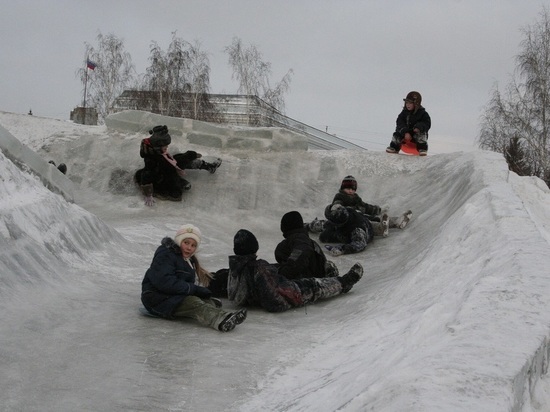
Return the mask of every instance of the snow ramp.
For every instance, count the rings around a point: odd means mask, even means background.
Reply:
[[[0,115],[2,125],[45,159],[62,159],[69,167],[67,175],[74,185],[74,204],[45,188],[41,181],[0,153],[1,259],[0,385],[3,389],[0,400],[5,410],[113,410],[332,411],[336,410],[411,411],[517,411],[546,410],[541,396],[548,367],[548,337],[550,316],[549,191],[538,179],[519,177],[509,172],[501,156],[485,152],[446,154],[422,158],[363,151],[309,151],[267,152],[218,149],[175,139],[174,150],[195,150],[224,160],[217,172],[187,171],[193,187],[182,202],[159,202],[147,209],[130,177],[141,164],[138,153],[141,134],[88,126],[54,125],[38,144],[33,141],[40,119],[19,120]],[[242,226],[255,232],[260,242],[259,256],[273,262],[273,249],[281,238],[279,223],[284,212],[298,209],[307,221],[320,216],[347,174],[355,175],[364,201],[390,206],[390,215],[412,209],[414,218],[406,229],[375,240],[363,253],[333,259],[343,273],[359,260],[365,268],[365,276],[348,295],[276,315],[252,308],[246,322],[231,333],[222,334],[188,321],[167,321],[138,316],[140,281],[162,236],[172,235],[182,223],[195,222],[205,234],[198,257],[211,271],[226,267],[234,233]]]

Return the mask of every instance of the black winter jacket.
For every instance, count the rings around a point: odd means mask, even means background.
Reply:
[[[423,133],[427,134],[431,126],[431,119],[425,108],[421,106],[414,111],[408,111],[405,107],[402,111],[398,116],[396,122],[396,128],[395,132],[403,137],[407,132],[413,134],[413,129],[418,128],[422,134]]]
[[[141,140],[140,151],[140,155],[144,160],[144,167],[140,176],[140,180],[137,184],[144,185],[152,183],[155,185],[168,184],[172,184],[172,181],[179,179],[179,176],[175,167],[168,162],[160,152],[160,151],[152,146],[149,138]]]
[[[142,282],[142,289],[141,300],[146,309],[153,313],[169,319],[173,318],[173,312],[187,296],[195,294],[197,289],[195,284],[196,274],[194,269],[183,257],[181,250],[171,238],[167,237],[161,241],[161,245],[156,250],[150,267],[146,272]]]
[[[283,234],[285,239],[278,244],[275,250],[275,258],[279,265],[279,273],[289,279],[297,279],[311,277],[325,277],[325,267],[327,259],[319,245],[309,237],[307,229],[303,228],[295,229]]]

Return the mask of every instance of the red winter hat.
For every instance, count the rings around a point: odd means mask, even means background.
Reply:
[[[353,176],[349,175],[348,174],[343,180],[341,184],[340,190],[347,188],[355,190],[357,190],[357,182],[355,178]]]

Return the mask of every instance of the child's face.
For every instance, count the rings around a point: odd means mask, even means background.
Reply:
[[[166,153],[168,148],[168,146],[162,146],[161,149],[161,153]]]
[[[180,247],[184,258],[190,258],[195,252],[197,248],[197,242],[193,239],[189,238],[185,238],[181,243]]]
[[[344,188],[343,190],[345,194],[352,196],[353,195],[356,193],[356,190],[352,188]]]
[[[407,101],[405,103],[406,109],[410,111],[414,110],[415,104],[413,102]]]

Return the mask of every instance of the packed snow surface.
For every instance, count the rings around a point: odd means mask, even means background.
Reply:
[[[111,131],[103,126],[85,126],[57,120],[0,112],[0,125],[45,159],[68,164],[67,177],[74,183],[74,204],[45,188],[38,177],[0,153],[0,287],[2,315],[0,325],[0,409],[34,411],[364,411],[550,411],[548,367],[550,326],[550,191],[540,179],[512,174],[500,154],[479,152],[432,155],[423,158],[369,151],[295,151],[283,153],[224,151],[175,140],[170,151],[195,150],[224,160],[217,172],[187,171],[187,178],[194,186],[181,203],[160,201],[148,209],[131,181],[132,172],[142,166],[138,147],[143,135]],[[260,241],[259,257],[274,262],[273,250],[282,237],[279,227],[283,213],[298,209],[307,221],[321,216],[347,174],[358,178],[358,194],[367,202],[390,207],[391,216],[411,209],[414,215],[406,230],[392,230],[388,238],[378,238],[361,253],[332,258],[343,273],[360,261],[366,273],[349,294],[276,315],[251,308],[247,321],[226,335],[189,321],[167,321],[139,315],[141,280],[161,239],[174,233],[185,222],[199,226],[204,236],[197,256],[210,271],[226,267],[234,233],[242,227],[253,231]]]

